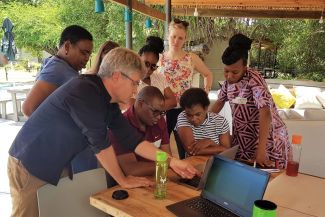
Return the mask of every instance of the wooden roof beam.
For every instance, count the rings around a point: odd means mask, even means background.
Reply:
[[[289,7],[312,8],[324,8],[325,6],[325,1],[323,0],[225,0],[173,0],[172,4],[174,5],[172,6],[183,5],[196,5],[200,6],[207,5],[213,5],[216,7],[268,7],[266,6],[273,7]],[[146,3],[152,5],[164,5],[164,0],[146,0]]]
[[[164,21],[166,20],[166,16],[165,13],[163,13],[144,4],[138,1],[134,0],[132,0],[132,10],[134,10],[144,15],[160,20]],[[127,0],[111,0],[111,1],[121,5],[123,6],[127,6]]]
[[[206,9],[202,9],[198,8],[198,10],[199,16],[204,17],[238,17],[261,18],[280,18],[307,19],[319,19],[321,15],[321,11],[295,11],[273,10],[263,10],[259,11],[255,10],[228,10]],[[194,8],[181,9],[175,8],[173,10],[173,15],[180,16],[193,16],[194,10]]]

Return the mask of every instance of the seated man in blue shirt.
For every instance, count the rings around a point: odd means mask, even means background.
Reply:
[[[144,139],[152,143],[156,147],[170,154],[169,141],[169,136],[166,122],[164,118],[165,113],[164,108],[165,99],[162,93],[157,87],[151,86],[145,86],[137,95],[136,100],[133,106],[132,106],[122,114],[127,119],[131,126],[135,128],[142,137]],[[134,153],[124,149],[118,142],[112,133],[110,133],[110,138],[120,165],[125,175],[146,176],[153,175],[155,171],[155,162],[147,160]]]
[[[44,101],[27,121],[17,135],[9,151],[8,166],[8,174],[13,207],[11,216],[29,216],[38,217],[37,189],[47,183],[57,185],[63,172],[75,155],[87,148],[91,149],[101,164],[116,181],[124,188],[129,188],[152,185],[151,181],[143,177],[125,176],[121,170],[110,142],[107,129],[112,131],[121,145],[129,150],[133,150],[141,156],[154,161],[157,149],[151,143],[142,140],[142,136],[132,127],[122,115],[117,103],[121,102],[126,103],[136,91],[140,79],[143,75],[144,65],[139,56],[132,51],[124,48],[116,48],[106,55],[100,67],[98,75],[82,75],[69,81],[54,92]],[[170,162],[170,167],[183,177],[191,178],[198,172],[194,167],[187,163],[169,156]]]

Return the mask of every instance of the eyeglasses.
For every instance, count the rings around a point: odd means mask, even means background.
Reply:
[[[151,64],[150,62],[146,61],[145,60],[145,65],[146,67],[152,69],[150,70],[154,71],[159,67],[155,64]]]
[[[131,81],[132,81],[133,86],[138,87],[140,83],[140,81],[136,81],[130,77],[126,74],[122,72],[121,71],[122,76],[123,76],[130,80]]]
[[[175,24],[182,24],[186,29],[189,25],[190,24],[186,21],[184,21],[176,18],[173,20]]]
[[[160,115],[161,116],[165,116],[166,115],[166,111],[161,111],[152,107],[151,105],[144,101],[143,101],[149,108],[152,112],[155,117]]]

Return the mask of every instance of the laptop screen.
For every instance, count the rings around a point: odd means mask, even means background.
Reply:
[[[230,160],[220,156],[215,156],[204,188],[201,196],[228,209],[239,216],[252,216],[253,205],[255,200],[262,199],[269,179],[269,175],[268,173],[246,165],[236,161]]]

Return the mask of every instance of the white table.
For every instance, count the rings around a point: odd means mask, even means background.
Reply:
[[[18,107],[17,94],[20,93],[27,94],[31,88],[32,86],[33,85],[29,85],[25,86],[22,86],[12,87],[8,89],[7,88],[7,92],[11,94],[12,101],[13,107],[13,120],[15,121],[19,121],[18,114]]]
[[[270,200],[274,202],[278,205],[277,212],[279,217],[283,216],[286,217],[305,217],[316,216],[321,217],[325,216],[325,208],[324,204],[325,198],[325,179],[302,174],[299,173],[297,177],[290,177],[284,173],[279,176],[270,182],[265,192],[264,199]]]

